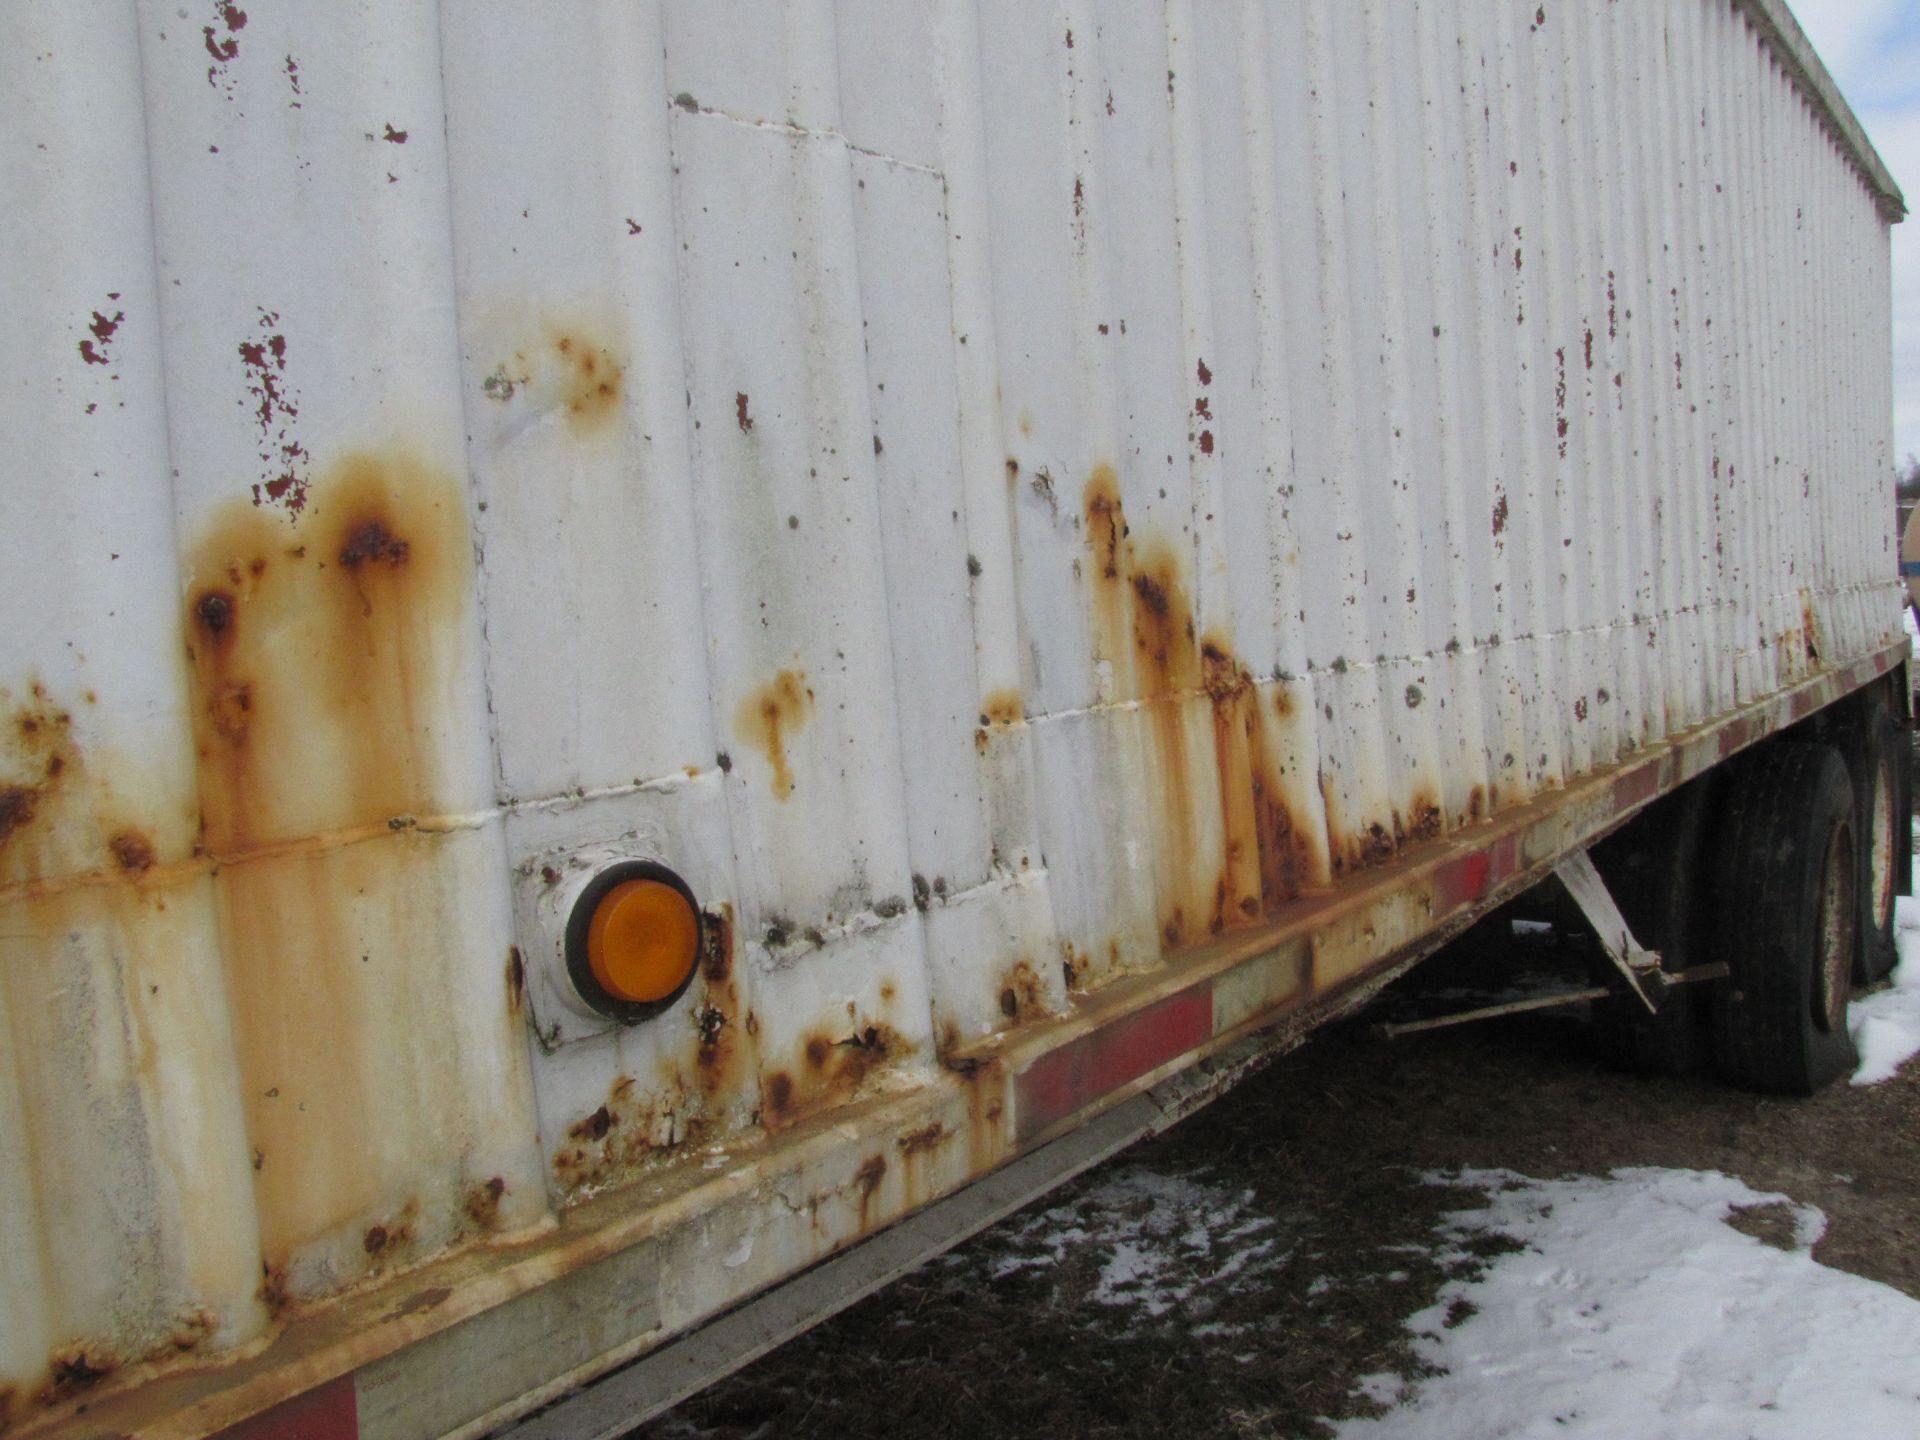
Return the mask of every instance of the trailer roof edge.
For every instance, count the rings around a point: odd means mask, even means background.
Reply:
[[[1873,191],[1888,222],[1897,223],[1908,213],[1903,194],[1840,89],[1799,24],[1785,0],[1734,0],[1795,80],[1800,89],[1819,110],[1856,163],[1868,188]]]

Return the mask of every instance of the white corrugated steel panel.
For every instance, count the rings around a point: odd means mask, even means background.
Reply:
[[[0,1223],[0,1425],[126,1361],[247,1342],[280,1311],[482,1235],[526,1233],[578,1195],[878,1086],[914,1087],[948,1054],[1384,860],[1892,640],[1900,605],[1884,491],[1889,461],[1888,225],[1902,201],[1778,3],[970,3],[362,4],[10,7],[0,61],[0,307],[13,340],[0,393],[0,700]],[[657,857],[686,874],[728,938],[677,1009],[638,1029],[608,1029],[567,1007],[556,959],[567,899],[598,864]]]

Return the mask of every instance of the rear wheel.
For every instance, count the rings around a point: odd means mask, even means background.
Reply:
[[[1846,1023],[1862,913],[1860,851],[1853,824],[1853,790],[1846,765],[1835,750],[1825,745],[1775,743],[1762,750],[1730,778],[1712,862],[1713,956],[1729,965],[1730,977],[1714,988],[1712,1023],[1715,1059],[1724,1078],[1753,1089],[1808,1095],[1852,1070],[1856,1057]]]
[[[1900,829],[1907,809],[1901,802],[1904,771],[1899,734],[1885,705],[1877,700],[1868,704],[1854,740],[1852,761],[1857,822],[1861,840],[1861,940],[1854,975],[1855,984],[1865,985],[1890,974],[1896,960],[1893,935],[1894,899],[1898,892],[1899,864],[1902,850]]]

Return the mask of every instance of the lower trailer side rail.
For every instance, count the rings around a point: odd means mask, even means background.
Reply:
[[[19,1434],[386,1440],[485,1435],[647,1355],[660,1359],[599,1396],[657,1411],[1141,1136],[1172,1123],[1259,1062],[1367,998],[1490,910],[1545,877],[1559,861],[1710,768],[1906,665],[1904,640],[1737,710],[1464,831],[1409,849],[1394,861],[1280,911],[1271,923],[1078,998],[1073,1013],[947,1056],[940,1082],[869,1096],[753,1142],[697,1150],[660,1172],[578,1204],[541,1234],[449,1255],[294,1317],[271,1343],[222,1365],[122,1377],[21,1429]],[[918,1211],[923,1221],[878,1247],[859,1244]]]

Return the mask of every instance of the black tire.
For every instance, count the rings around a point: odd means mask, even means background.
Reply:
[[[1762,749],[1728,779],[1712,854],[1712,954],[1729,966],[1730,978],[1713,987],[1712,1026],[1716,1061],[1722,1077],[1741,1086],[1774,1093],[1809,1095],[1851,1071],[1857,1060],[1846,1022],[1861,909],[1851,781],[1845,763],[1831,746],[1776,742]]]
[[[1621,830],[1592,846],[1588,852],[1639,944],[1660,953],[1664,970],[1679,971],[1699,962],[1697,944],[1699,875],[1706,837],[1709,795],[1704,779],[1659,800]],[[1607,1064],[1629,1073],[1674,1076],[1708,1070],[1712,1057],[1706,984],[1675,987],[1654,1014],[1626,989],[1617,969],[1602,952],[1589,967],[1592,983],[1616,986],[1616,993],[1592,1005],[1593,1035]]]

